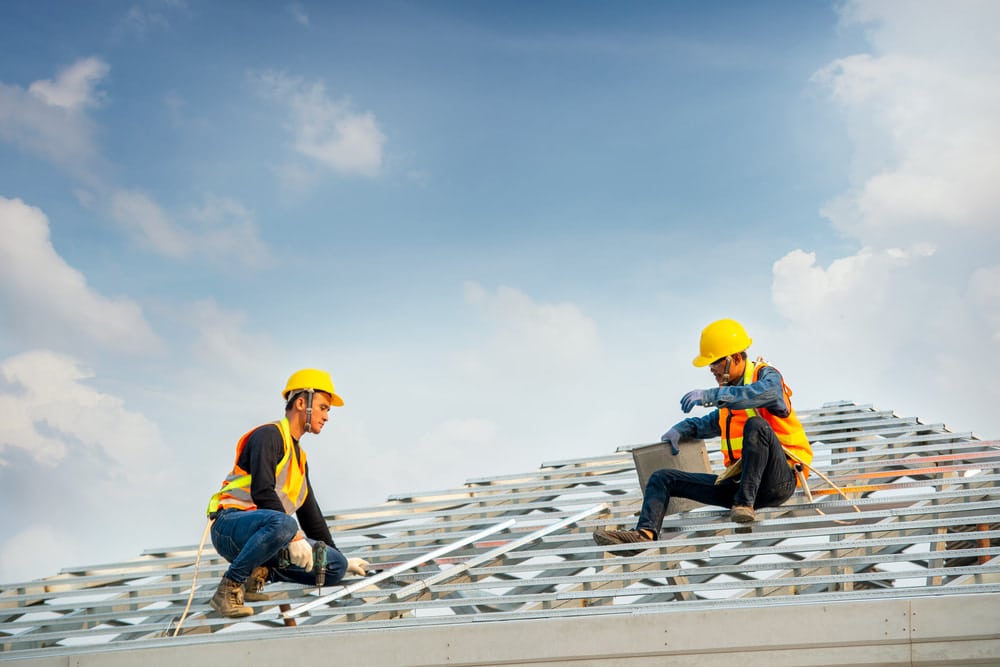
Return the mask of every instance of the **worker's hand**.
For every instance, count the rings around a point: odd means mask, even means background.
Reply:
[[[313,568],[313,550],[307,540],[300,538],[289,543],[289,558],[293,564],[303,569],[308,571]]]
[[[682,410],[685,413],[689,413],[694,406],[704,404],[704,391],[699,389],[700,390],[693,390],[684,395],[680,401]]]
[[[679,432],[676,428],[672,428],[661,436],[661,442],[665,443],[669,442],[673,456],[679,454],[679,450],[678,446],[681,436]]]
[[[366,577],[369,563],[363,559],[355,557],[356,558],[348,558],[347,568],[347,572],[354,574],[361,577]]]

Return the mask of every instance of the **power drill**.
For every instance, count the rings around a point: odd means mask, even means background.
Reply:
[[[313,566],[312,571],[315,577],[318,595],[321,590],[325,582],[327,559],[327,550],[324,541],[316,541],[313,546]],[[280,570],[291,566],[290,554],[287,547],[284,547],[278,551],[278,566]]]
[[[321,590],[325,583],[325,579],[327,562],[327,551],[325,543],[321,541],[317,541],[314,545],[313,552],[313,570],[315,575],[317,588],[317,595],[321,594]]]

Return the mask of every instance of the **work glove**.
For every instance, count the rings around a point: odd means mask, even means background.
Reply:
[[[348,558],[347,567],[347,572],[362,577],[366,577],[369,563],[363,559],[355,557],[356,558]]]
[[[695,405],[702,405],[705,403],[704,396],[704,390],[691,390],[681,398],[680,402],[683,413],[689,413]]]
[[[671,428],[660,438],[662,443],[670,442],[671,451],[674,456],[680,454],[678,446],[681,436],[679,432],[676,428]]]
[[[289,543],[289,559],[295,565],[307,571],[312,570],[313,566],[313,549],[307,540],[300,538]]]

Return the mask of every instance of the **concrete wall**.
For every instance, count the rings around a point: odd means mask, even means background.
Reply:
[[[16,667],[250,667],[334,665],[344,667],[451,665],[468,667],[495,665],[599,667],[710,667],[716,665],[727,667],[906,666],[1000,665],[1000,594],[905,599],[680,612],[600,615],[512,621],[481,621],[438,626],[353,630],[349,624],[328,625],[137,642],[75,650],[61,649],[34,656],[0,656],[0,660]]]

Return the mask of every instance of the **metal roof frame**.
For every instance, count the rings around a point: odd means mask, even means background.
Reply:
[[[481,624],[501,623],[488,634],[501,643],[518,642],[509,634],[526,623],[587,622],[650,615],[676,622],[680,612],[736,617],[750,610],[777,618],[787,606],[805,615],[838,609],[847,617],[889,607],[943,609],[943,599],[964,600],[966,628],[932,642],[950,644],[955,663],[966,655],[959,647],[983,646],[988,658],[1000,661],[1000,621],[984,633],[971,614],[1000,609],[1000,448],[997,443],[866,405],[838,402],[800,413],[822,471],[852,497],[846,500],[822,483],[814,484],[812,503],[800,491],[782,507],[762,509],[751,533],[737,533],[725,509],[701,508],[666,517],[662,538],[635,556],[615,557],[608,552],[634,550],[636,546],[598,547],[590,540],[593,529],[609,525],[632,527],[641,501],[631,450],[644,445],[625,446],[608,455],[545,463],[534,472],[474,479],[457,488],[394,495],[381,505],[333,511],[326,518],[342,548],[373,563],[382,573],[326,588],[326,596],[293,584],[268,584],[269,601],[250,603],[256,614],[245,619],[222,619],[206,604],[227,564],[208,546],[202,559],[192,612],[177,638],[172,636],[191,587],[197,546],[151,549],[129,561],[63,569],[57,576],[0,586],[0,660],[35,666],[96,664],[122,652],[185,649],[189,666],[234,640],[258,647],[287,636],[329,637],[387,631],[412,643],[435,628],[470,637]],[[907,639],[887,639],[886,647],[907,644],[912,657],[918,640],[911,620]],[[566,660],[597,656],[599,646],[582,656],[566,646]],[[436,664],[409,652],[405,664]],[[543,664],[522,648],[524,663]],[[743,647],[770,656],[761,643]],[[711,464],[721,470],[719,453],[711,454]],[[640,655],[619,664],[642,664]],[[844,647],[856,640],[842,636]],[[551,664],[562,664],[554,652]]]

